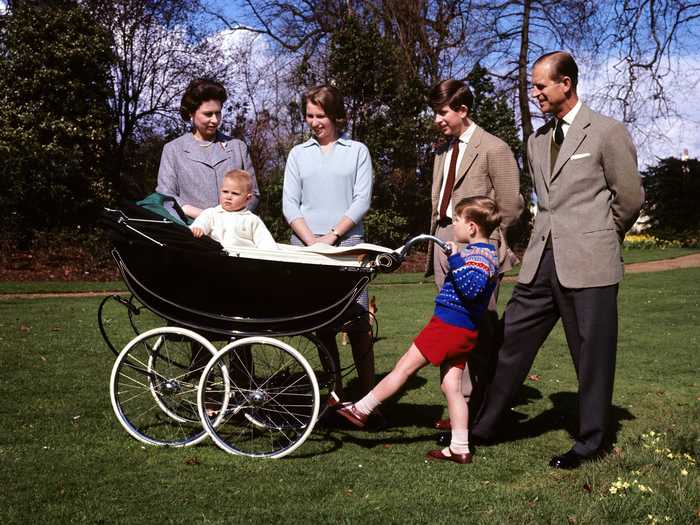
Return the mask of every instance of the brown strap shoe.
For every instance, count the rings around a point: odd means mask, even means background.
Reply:
[[[451,461],[460,464],[466,464],[472,462],[472,453],[464,453],[458,454],[451,451],[450,448],[450,455],[445,455],[442,450],[433,450],[429,451],[426,455],[427,458],[433,460],[440,460]]]
[[[355,426],[359,428],[364,428],[366,425],[369,416],[358,411],[353,403],[347,402],[339,405],[339,407],[336,412],[340,415],[346,419]]]

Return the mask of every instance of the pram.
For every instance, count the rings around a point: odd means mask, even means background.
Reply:
[[[194,239],[187,227],[136,205],[125,204],[121,210],[104,210],[102,224],[108,228],[113,244],[112,254],[131,297],[109,296],[99,305],[98,322],[104,340],[117,357],[111,373],[110,394],[115,415],[130,435],[144,443],[176,447],[197,444],[208,435],[226,452],[253,457],[280,458],[294,451],[308,438],[322,412],[337,399],[333,391],[339,372],[336,364],[313,332],[340,319],[378,272],[392,272],[400,266],[413,243],[430,239],[449,252],[449,246],[428,234],[415,237],[398,250],[367,244],[350,248],[281,246],[279,251],[243,248],[226,251],[210,238]],[[105,305],[113,299],[126,308],[135,337],[119,352],[110,339]],[[138,320],[146,311],[162,325],[143,332]],[[218,351],[213,342],[224,342]]]

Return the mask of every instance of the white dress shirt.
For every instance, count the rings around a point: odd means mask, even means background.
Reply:
[[[578,100],[576,104],[562,119],[562,131],[565,138],[569,129],[580,109],[582,105],[581,100]],[[554,140],[554,133],[552,133],[552,140]]]
[[[466,147],[470,140],[477,126],[474,122],[471,122],[467,128],[458,138],[459,144],[456,173],[458,172]],[[437,210],[441,210],[442,200],[444,195],[452,154],[452,147],[450,146],[445,158],[440,194],[440,197]],[[450,218],[453,216],[452,203],[449,202],[446,211],[446,216]]]

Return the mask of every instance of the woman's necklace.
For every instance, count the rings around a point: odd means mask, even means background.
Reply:
[[[209,141],[199,138],[195,135],[194,137],[195,141],[199,146],[203,148],[207,148],[213,145],[216,141],[216,134],[213,139]]]

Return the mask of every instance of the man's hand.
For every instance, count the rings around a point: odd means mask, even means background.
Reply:
[[[195,238],[200,238],[204,235],[204,231],[202,229],[198,227],[193,227],[195,228],[191,228],[192,233]]]

